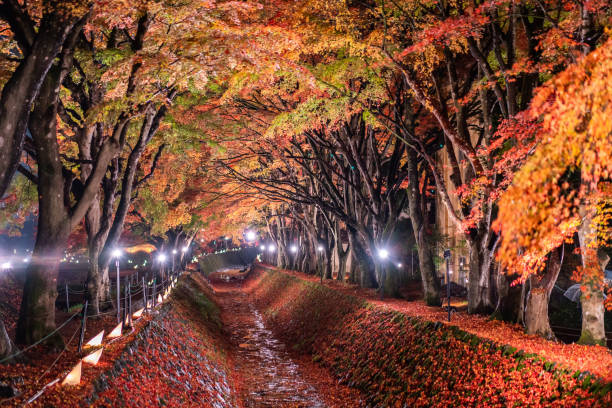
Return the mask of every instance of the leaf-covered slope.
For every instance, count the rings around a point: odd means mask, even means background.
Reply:
[[[312,354],[314,360],[331,369],[340,381],[364,391],[374,406],[565,406],[607,406],[610,402],[610,383],[601,382],[588,374],[561,369],[534,354],[527,354],[512,347],[502,346],[452,327],[376,307],[337,291],[282,273],[270,271],[254,286],[253,293],[257,303],[265,312],[268,324],[296,350]]]

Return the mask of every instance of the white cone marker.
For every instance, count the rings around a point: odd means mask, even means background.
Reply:
[[[88,347],[93,347],[101,345],[103,338],[104,334],[104,330],[103,330],[100,332],[86,343],[85,346]]]
[[[80,383],[81,375],[82,362],[80,360],[79,362],[68,374],[65,378],[62,383],[62,385],[77,385]]]
[[[122,330],[123,322],[120,322],[107,336],[107,338],[116,338],[121,336]]]
[[[100,348],[82,359],[83,362],[94,365],[98,365],[97,364],[101,356],[103,349],[104,348]]]

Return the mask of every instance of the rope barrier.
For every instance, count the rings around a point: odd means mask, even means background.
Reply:
[[[0,360],[0,364],[26,352],[27,351],[40,344],[49,338],[61,329],[76,316],[82,312],[80,310],[74,314],[58,327],[46,336],[29,346],[24,349],[17,352]]]
[[[37,384],[49,371],[50,371],[60,358],[67,349],[67,348],[72,341],[76,335],[80,330],[80,326],[74,333],[70,339],[65,345],[63,350],[61,351],[53,362],[48,368],[36,381]]]
[[[79,311],[72,315],[58,327],[46,336],[28,347],[0,360],[0,364],[19,355],[24,353],[29,350],[45,341],[64,327],[76,316],[82,313]],[[60,359],[81,329],[79,326],[65,344],[63,349],[47,369],[36,379],[36,383],[40,382],[52,369]],[[37,392],[25,402],[24,406],[30,404],[40,397],[47,389],[57,384],[60,380],[60,376],[45,385]],[[165,290],[171,289],[170,284],[175,280],[173,278],[153,285],[153,291],[160,287],[160,294]],[[131,299],[131,296],[135,296],[144,291],[145,285],[130,286],[130,288],[139,288],[139,290],[124,297],[121,300]],[[115,314],[114,310],[96,314],[88,317],[95,317],[103,315]],[[135,325],[132,324],[129,336],[135,332]],[[120,336],[108,342],[109,345],[120,338]],[[86,294],[86,291],[81,292]],[[146,308],[146,304],[143,306]]]

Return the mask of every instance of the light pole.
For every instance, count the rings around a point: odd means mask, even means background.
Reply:
[[[178,250],[174,249],[172,251],[172,265],[171,274],[174,273],[175,267],[175,257],[177,253],[177,251]]]
[[[160,253],[157,258],[160,265],[160,274],[162,281],[162,283],[163,285],[164,277],[165,268],[164,270],[164,264],[166,260],[166,256],[164,253]]]
[[[115,259],[116,271],[116,288],[117,310],[117,319],[118,323],[121,322],[121,313],[120,290],[120,270],[119,259],[121,255],[121,250],[117,248],[113,250],[112,254]]]
[[[450,323],[451,317],[451,303],[450,305],[451,300],[450,277],[450,263],[451,253],[450,249],[446,249],[444,252],[444,256],[446,263],[446,273],[447,295],[447,302],[448,320]]]
[[[185,259],[186,254],[188,250],[188,246],[183,246],[182,249],[181,265],[181,271],[182,269],[182,264],[184,261],[186,265],[187,261]]]

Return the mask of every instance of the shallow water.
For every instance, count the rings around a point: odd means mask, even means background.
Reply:
[[[246,407],[310,407],[317,408],[326,406],[315,388],[300,376],[297,364],[292,360],[283,343],[276,339],[271,331],[266,328],[261,315],[243,295],[237,295],[237,302],[231,310],[242,316],[232,321],[231,331],[231,341],[237,345],[236,362],[236,369],[243,373],[243,385],[242,396]]]

